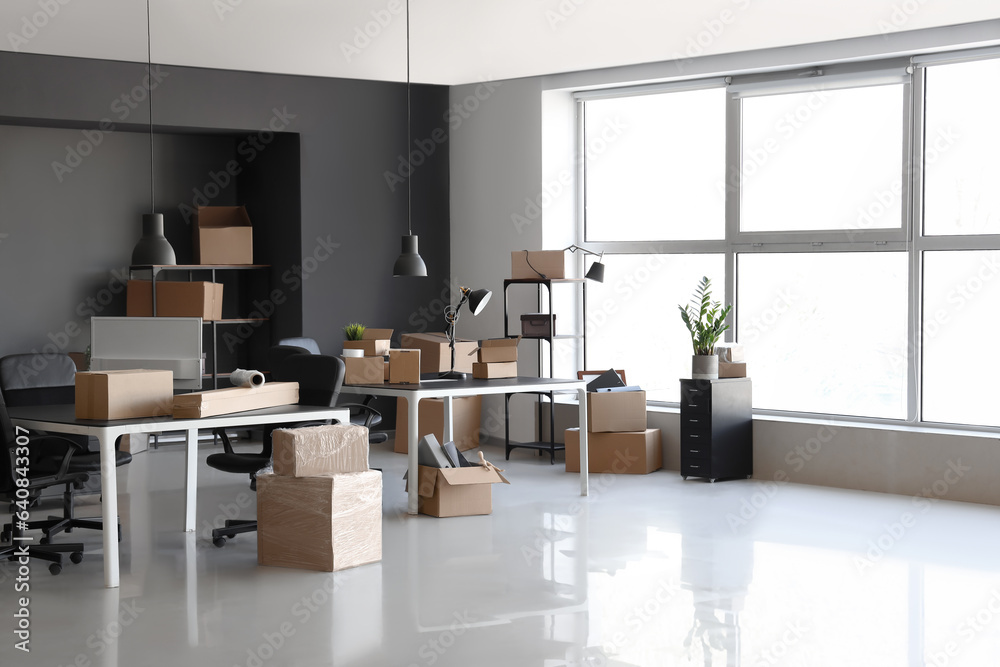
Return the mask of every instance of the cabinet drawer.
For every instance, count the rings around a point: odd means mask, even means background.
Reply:
[[[710,412],[711,404],[711,391],[710,387],[702,388],[695,386],[686,384],[682,386],[680,405],[682,417],[688,412]]]
[[[705,459],[707,460],[711,458],[711,446],[709,442],[688,442],[682,441],[680,447],[680,452],[682,464],[687,461],[697,459]]]
[[[711,477],[711,460],[691,459],[686,461],[682,460],[681,467],[681,474],[685,476],[690,476]]]
[[[700,412],[687,411],[683,411],[680,417],[681,428],[683,433],[685,429],[692,430],[710,430],[711,424],[711,415]]]

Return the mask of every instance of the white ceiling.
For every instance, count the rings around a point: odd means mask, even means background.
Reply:
[[[411,68],[413,81],[444,84],[456,84],[608,67],[848,38],[1000,18],[999,0],[588,0],[411,0]],[[406,79],[405,0],[151,0],[152,60],[168,64],[335,77],[399,81]],[[130,61],[146,61],[146,10],[144,0],[5,0],[0,6],[0,50]]]

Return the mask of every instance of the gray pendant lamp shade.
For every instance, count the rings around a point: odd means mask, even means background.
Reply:
[[[604,273],[605,265],[599,260],[593,263],[585,276],[586,279],[592,280],[601,283],[604,281]]]
[[[409,235],[403,235],[401,241],[401,248],[402,252],[395,262],[393,269],[393,277],[427,277],[427,268],[418,251],[418,236],[410,234]]]
[[[162,214],[143,214],[142,219],[143,234],[133,250],[131,265],[176,265],[176,256],[174,250],[163,234],[164,219]]]

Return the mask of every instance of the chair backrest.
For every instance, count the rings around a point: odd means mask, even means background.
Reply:
[[[76,364],[67,354],[10,354],[0,359],[0,388],[7,404],[13,406],[65,404],[75,402],[75,380]]]
[[[278,346],[293,346],[303,348],[310,354],[319,355],[321,352],[317,342],[313,338],[297,337],[290,338],[283,338],[278,341]]]
[[[268,351],[268,369],[273,373],[282,366],[284,360],[289,356],[297,354],[306,355],[313,354],[306,349],[301,347],[289,345],[277,345],[271,347]]]
[[[295,354],[285,358],[279,367],[273,370],[274,381],[299,382],[299,402],[303,405],[326,407],[333,407],[338,400],[345,375],[345,364],[340,358],[326,355]]]
[[[15,489],[14,474],[11,455],[11,449],[15,444],[15,431],[7,411],[2,395],[0,395],[0,441],[0,496],[5,496]]]

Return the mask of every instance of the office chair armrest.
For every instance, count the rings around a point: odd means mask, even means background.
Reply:
[[[338,405],[337,407],[352,409],[357,409],[368,414],[364,426],[370,429],[373,421],[378,417],[379,418],[382,416],[380,412],[374,408],[366,404],[358,403],[347,403]]]
[[[86,452],[85,448],[75,441],[57,435],[37,435],[30,438],[29,447],[33,450],[31,454],[38,459],[44,456],[61,457],[60,465],[57,476],[62,477],[66,475],[73,456],[77,453]]]

